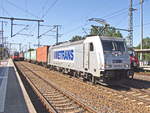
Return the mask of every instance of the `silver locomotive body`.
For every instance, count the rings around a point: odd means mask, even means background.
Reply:
[[[119,38],[111,38],[95,36],[91,36],[93,37],[87,37],[86,39],[78,41],[72,42],[67,42],[57,45],[52,46],[49,48],[48,63],[50,67],[63,72],[73,74],[71,75],[82,77],[91,80],[92,82],[99,81],[104,81],[111,80],[116,79],[114,80],[119,80],[123,78],[127,78],[131,75],[130,70],[130,61],[126,46],[124,40]]]

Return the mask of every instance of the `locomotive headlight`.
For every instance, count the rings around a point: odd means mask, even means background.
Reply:
[[[105,68],[112,68],[112,65],[110,64],[105,64]]]
[[[125,64],[124,66],[125,68],[129,68],[129,64]]]

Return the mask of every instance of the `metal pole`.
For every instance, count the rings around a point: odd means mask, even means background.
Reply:
[[[13,20],[27,21],[34,21],[38,22],[38,38],[39,36],[39,30],[40,22],[44,22],[44,20],[40,20],[32,19],[18,18],[15,18],[11,17],[13,18],[5,17],[0,17],[0,19],[7,19],[11,20],[11,37],[13,37]]]
[[[3,35],[3,31],[4,33],[3,28],[3,20],[2,23],[2,27],[1,25],[2,29],[1,27],[2,35],[2,49],[3,47],[2,54],[2,59],[4,56],[4,41],[3,37],[4,39]]]
[[[20,42],[19,46],[19,50],[21,53],[21,46],[22,44]]]
[[[58,44],[59,40],[58,42],[59,38],[59,27],[61,27],[61,25],[54,25],[54,28],[56,28],[56,44]]]
[[[130,29],[129,36],[129,47],[131,47],[132,49],[133,45],[133,4],[132,6],[133,0],[130,0],[129,14],[129,31]]]
[[[141,15],[140,13],[141,17],[140,15],[141,25],[141,44],[140,48],[142,51],[143,47],[143,4],[144,0],[140,0],[140,6],[141,12],[140,10]],[[143,54],[141,53],[140,53],[140,58],[141,62],[143,58]]]
[[[11,51],[12,46],[11,48],[11,42],[10,45],[10,53]]]
[[[58,31],[58,25],[56,25],[56,44],[58,44],[58,40],[59,36]]]
[[[27,21],[31,21],[44,22],[44,20],[40,20],[32,19],[18,18],[14,18],[4,17],[0,17],[0,19],[4,19],[15,20]]]
[[[11,19],[11,37],[13,37],[13,19]]]
[[[30,49],[30,41],[29,43],[29,51]]]
[[[39,34],[40,30],[40,21],[38,21],[38,47],[40,47],[40,38]]]
[[[29,43],[29,50],[28,50],[30,54],[30,55],[29,58],[30,56],[29,60],[31,60],[31,52],[30,45],[30,41]]]
[[[3,26],[3,20],[2,23],[2,29],[1,27],[2,31],[2,45],[4,45],[4,40],[3,31],[4,33]]]

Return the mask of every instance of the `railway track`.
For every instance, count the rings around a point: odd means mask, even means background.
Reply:
[[[118,95],[121,95],[118,97],[122,97],[124,100],[128,100],[127,99],[131,101],[135,102],[139,105],[143,105],[143,103],[146,107],[150,107],[150,91],[146,89],[142,89],[130,88],[132,87],[128,85],[124,85],[122,84],[117,87],[120,87],[120,90],[118,91],[117,92]],[[114,94],[116,91],[115,89],[115,91]],[[125,90],[122,90],[123,89]]]
[[[143,103],[146,107],[150,108],[150,83],[149,85],[144,87],[144,81],[143,84],[140,83],[136,81],[132,80],[126,80],[124,83],[120,84],[119,84],[116,86],[105,86],[103,87],[99,85],[95,86],[98,87],[99,89],[103,89],[103,90],[107,92],[105,93],[112,93],[120,98],[122,98],[124,100],[130,100],[132,102],[136,102],[138,106],[139,105],[143,105]]]
[[[142,91],[143,89],[140,90],[135,88],[131,88],[131,86],[132,85],[128,84],[130,86],[125,85],[119,86],[122,88],[117,89],[110,87],[103,86],[99,85],[94,86],[90,83],[88,82],[86,83],[81,80],[74,78],[69,78],[68,76],[64,76],[64,75],[58,72],[50,71],[47,69],[43,67],[28,63],[25,62],[21,63],[25,65],[29,68],[33,70],[34,70],[34,72],[38,73],[42,76],[44,76],[47,80],[50,79],[54,79],[56,84],[61,86],[73,94],[76,94],[76,97],[80,97],[87,105],[94,106],[94,110],[95,109],[100,112],[102,112],[106,111],[109,113],[133,113],[131,112],[138,113],[150,113],[150,105],[149,94]],[[78,89],[73,89],[72,90],[71,85],[75,85],[73,84],[78,85]],[[73,81],[72,84],[68,83],[69,81]],[[71,84],[69,88],[67,84]],[[146,88],[145,91],[147,91]]]
[[[150,108],[150,83],[148,88],[148,86],[146,87],[143,86],[145,85],[135,82],[133,81],[135,80],[130,81],[132,80],[128,81],[125,83],[120,85],[120,86],[131,90],[127,91],[122,91],[125,93],[129,95],[130,96],[138,98],[136,99],[140,101],[141,101],[141,105],[143,103],[148,105]]]
[[[97,111],[85,104],[80,100],[75,98],[72,94],[66,91],[55,84],[51,82],[50,82],[45,79],[41,77],[36,73],[28,67],[26,65],[19,63],[17,63],[17,66],[19,69],[29,82],[32,87],[38,96],[40,97],[42,101],[50,112],[55,113],[97,113]]]
[[[137,72],[134,74],[139,75],[150,76],[150,72]]]

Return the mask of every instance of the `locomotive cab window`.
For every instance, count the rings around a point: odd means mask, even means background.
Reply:
[[[93,43],[90,43],[90,51],[94,51],[94,47]]]

